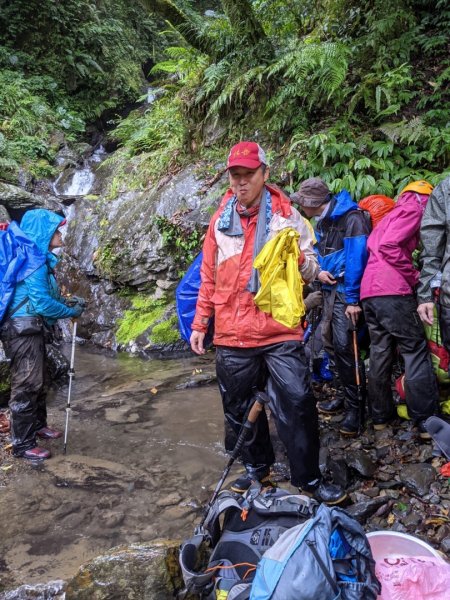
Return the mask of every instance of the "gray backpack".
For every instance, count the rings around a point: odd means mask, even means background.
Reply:
[[[321,505],[315,517],[290,529],[281,535],[273,546],[267,550],[258,565],[251,589],[250,600],[375,600],[381,590],[381,585],[375,575],[375,564],[365,532],[357,521],[348,515],[344,510]]]
[[[256,571],[256,567],[266,550],[272,546],[284,532],[308,520],[316,511],[318,503],[306,496],[291,494],[285,490],[277,488],[262,488],[257,484],[242,495],[226,491],[221,492],[209,512],[202,529],[182,544],[179,559],[185,585],[185,593],[192,592],[210,600],[226,598],[230,600],[242,600],[249,599],[251,584]]]

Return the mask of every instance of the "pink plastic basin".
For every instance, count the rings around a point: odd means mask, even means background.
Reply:
[[[390,557],[403,557],[410,556],[433,557],[438,559],[442,562],[445,562],[439,552],[422,540],[411,535],[399,532],[384,530],[386,531],[377,531],[368,533],[367,536],[375,561]]]

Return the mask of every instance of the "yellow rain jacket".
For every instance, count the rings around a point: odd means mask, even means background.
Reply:
[[[293,328],[298,326],[305,311],[303,299],[303,282],[299,269],[299,257],[300,253],[298,244],[299,234],[294,228],[287,228],[280,231],[272,240],[268,241],[255,259],[254,266],[259,272],[261,286],[253,301],[261,311],[271,314],[272,318],[286,327]]]

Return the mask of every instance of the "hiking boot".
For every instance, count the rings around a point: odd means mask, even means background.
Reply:
[[[270,480],[269,475],[266,475],[261,479],[256,478],[253,474],[247,472],[233,482],[230,487],[231,491],[238,493],[243,493],[247,491],[255,482],[259,481],[263,487],[276,487],[276,483],[275,483]]]
[[[356,437],[360,430],[360,410],[357,408],[348,408],[345,413],[344,418],[339,427],[339,432],[343,435],[347,437]]]
[[[36,433],[37,436],[43,439],[57,439],[62,437],[63,433],[59,430],[48,427],[44,427],[39,430]]]
[[[340,397],[335,397],[330,400],[322,401],[317,404],[317,408],[319,412],[324,414],[331,415],[338,413],[344,406],[344,399]]]
[[[37,446],[27,450],[19,456],[26,459],[35,460],[47,459],[50,458],[51,454],[49,450]]]
[[[417,422],[417,428],[419,432],[419,438],[422,440],[426,441],[430,441],[433,437],[429,434],[424,425],[424,420]]]
[[[299,492],[313,498],[319,502],[327,505],[332,506],[344,503],[348,498],[348,497],[344,489],[339,485],[326,482],[322,479],[318,479],[304,486],[299,488]]]

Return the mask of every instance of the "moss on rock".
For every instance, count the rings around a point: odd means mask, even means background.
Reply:
[[[119,321],[119,327],[116,333],[116,341],[121,344],[126,344],[132,341],[149,329],[163,316],[166,304],[166,299],[156,300],[150,297],[142,295],[137,295],[132,298],[132,307],[124,313],[123,317]]]
[[[176,329],[177,322],[177,318],[175,315],[162,322],[155,325],[152,331],[151,336],[151,341],[155,344],[171,344],[176,342],[180,340],[180,336],[177,327]]]

